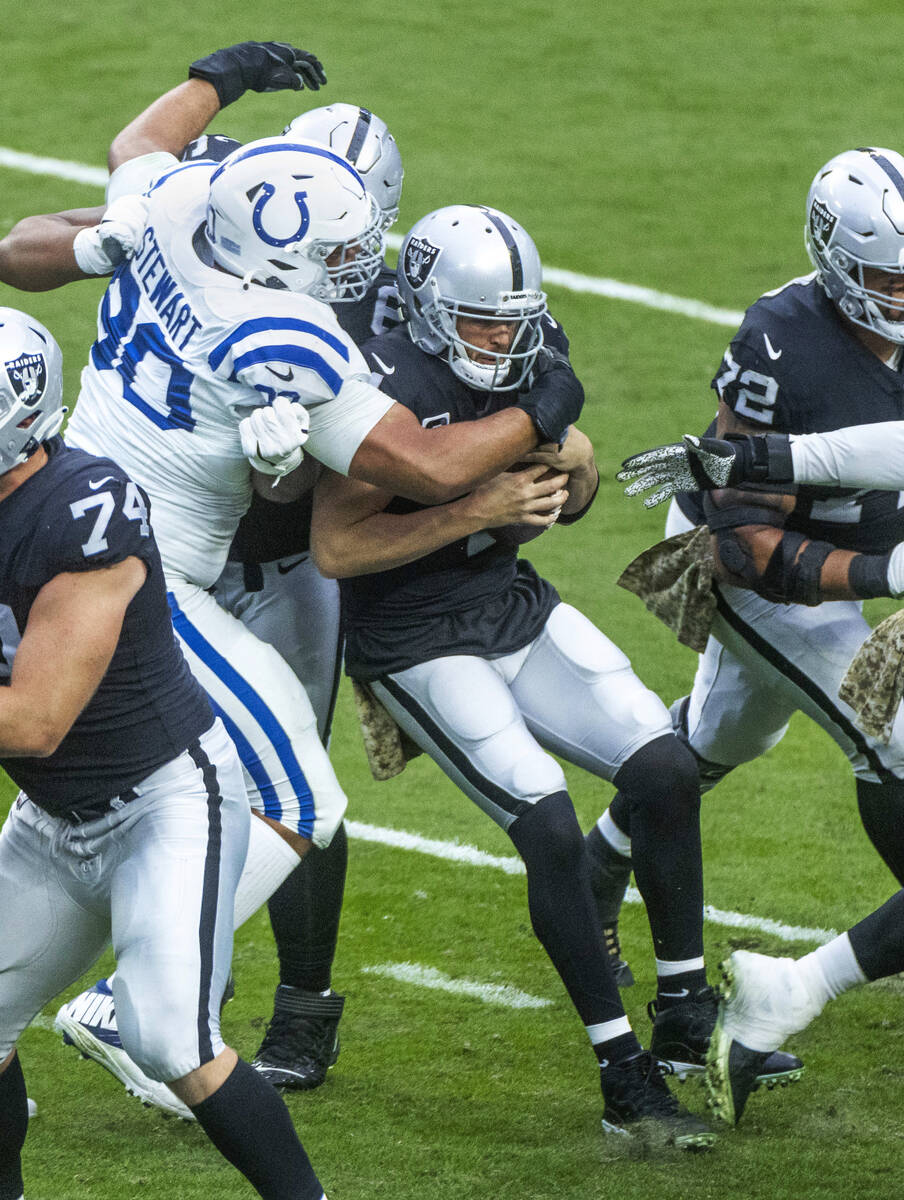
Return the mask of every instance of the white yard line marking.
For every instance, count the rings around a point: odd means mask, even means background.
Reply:
[[[533,996],[510,985],[490,984],[468,979],[452,978],[433,968],[409,962],[401,963],[385,963],[361,968],[362,973],[388,978],[426,988],[474,998],[486,1003],[513,1009],[534,1009],[552,1006],[553,1001]]]
[[[543,272],[545,284],[578,293],[589,294],[639,304],[645,307],[673,313],[736,329],[743,319],[743,312],[719,308],[698,300],[676,296],[653,289],[603,277],[595,277],[553,267],[546,267]],[[46,175],[105,188],[108,177],[105,168],[28,154],[0,146],[0,166],[35,174]],[[403,239],[397,234],[388,234],[386,243],[397,251]]]
[[[350,837],[468,865],[493,868],[512,875],[521,875],[526,873],[522,859],[512,856],[499,856],[486,853],[473,846],[427,838],[408,832],[347,820],[345,824]],[[815,942],[823,944],[837,936],[836,931],[817,928],[795,926],[771,919],[719,909],[707,904],[704,909],[705,919],[713,923],[729,927],[761,931],[786,942]],[[626,903],[637,904],[643,902],[636,888],[630,887],[626,895]]]

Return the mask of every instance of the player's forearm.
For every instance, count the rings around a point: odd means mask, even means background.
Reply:
[[[467,496],[461,500],[408,514],[376,513],[359,522],[341,527],[314,523],[311,536],[312,553],[318,570],[328,578],[342,578],[389,570],[409,563],[483,528],[486,521],[470,508]]]
[[[868,487],[874,489],[901,490],[904,486],[904,421],[892,421],[840,429],[827,433],[790,436],[795,482],[819,484],[826,483],[846,487]]]
[[[205,80],[193,78],[179,85],[154,102],[128,125],[113,139],[108,154],[108,165],[111,173],[124,162],[154,151],[166,151],[178,157],[188,142],[201,135],[221,108],[215,87]]]
[[[522,410],[509,408],[476,421],[423,429],[404,406],[394,405],[357,449],[349,468],[349,476],[425,504],[442,504],[470,490],[520,459],[537,444],[538,435],[531,418]]]
[[[17,223],[0,242],[0,282],[24,291],[46,291],[78,279],[87,278],[77,264],[73,250],[74,237],[82,229],[97,225],[103,216],[105,210],[101,207],[28,217]]]

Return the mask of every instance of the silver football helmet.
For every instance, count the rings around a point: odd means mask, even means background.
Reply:
[[[890,341],[904,344],[904,319],[893,319],[892,310],[904,314],[904,297],[891,295],[868,285],[863,272],[869,269],[904,277],[904,156],[889,149],[862,148],[844,152],[831,159],[817,174],[808,193],[805,244],[823,287],[843,315],[854,323],[874,331]]]
[[[341,156],[319,142],[278,137],[249,142],[229,155],[211,176],[205,232],[215,263],[243,280],[246,287],[254,280],[265,286],[306,293],[327,303],[361,300],[382,266],[384,245],[378,206],[354,168]]]
[[[25,461],[47,440],[60,430],[66,410],[62,405],[62,355],[56,340],[42,324],[21,311],[0,306],[0,473],[4,473]]]
[[[313,139],[326,145],[347,159],[356,169],[381,210],[383,231],[388,230],[397,221],[404,172],[398,147],[385,122],[365,108],[345,103],[338,103],[313,109],[298,116],[282,132],[295,138]]]
[[[456,205],[436,210],[418,221],[405,237],[399,254],[398,289],[412,339],[422,349],[436,355],[445,354],[451,370],[469,386],[486,391],[505,391],[517,389],[528,375],[543,343],[541,319],[547,308],[545,293],[541,290],[542,270],[539,255],[531,238],[510,216],[484,206]],[[463,339],[458,323],[461,317],[493,324],[503,321],[514,324],[512,341],[505,352],[495,352]]]

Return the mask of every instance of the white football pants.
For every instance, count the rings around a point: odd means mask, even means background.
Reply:
[[[249,798],[253,807],[321,847],[328,845],[343,817],[347,802],[318,735],[316,716],[302,684],[276,649],[252,633],[242,622],[218,604],[213,595],[198,586],[170,578],[168,595],[175,630],[190,668],[203,687],[234,741],[245,770]]]
[[[506,830],[526,806],[567,787],[561,767],[548,750],[608,781],[641,746],[672,731],[670,716],[662,701],[637,678],[625,654],[579,611],[562,602],[554,608],[540,636],[519,651],[496,659],[457,655],[434,659],[369,684],[399,725],[481,809]]]
[[[29,1022],[55,996],[86,971],[111,941],[119,964],[113,986],[118,1025],[126,1051],[149,1077],[163,1082],[180,1078],[223,1051],[219,1010],[231,963],[234,895],[245,858],[250,817],[241,767],[232,742],[218,720],[193,746],[133,788],[138,797],[94,820],[79,824],[51,816],[20,794],[0,832],[0,1060],[5,1058]]]

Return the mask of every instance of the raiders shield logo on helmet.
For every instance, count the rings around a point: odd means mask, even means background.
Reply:
[[[439,253],[439,248],[424,238],[412,237],[405,248],[403,270],[405,276],[412,288],[416,289],[422,286],[429,276],[436,258]]]
[[[47,383],[46,359],[40,354],[24,354],[4,364],[6,372],[16,396],[25,404],[31,405],[37,402],[44,393]]]
[[[817,198],[813,202],[810,209],[809,219],[810,233],[814,243],[822,247],[826,247],[830,240],[838,219],[836,214],[832,213],[824,203]]]

